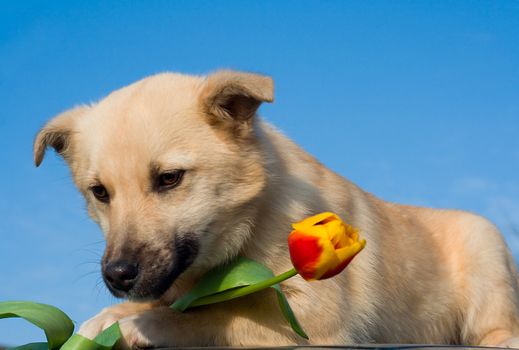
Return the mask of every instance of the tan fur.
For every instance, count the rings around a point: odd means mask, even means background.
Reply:
[[[124,256],[126,247],[157,250],[157,257],[171,258],[163,246],[191,232],[200,240],[200,251],[194,262],[159,299],[151,303],[128,302],[106,309],[82,326],[80,333],[91,337],[116,320],[120,321],[125,340],[123,347],[198,345],[261,345],[387,343],[421,343],[519,346],[518,291],[515,265],[498,230],[486,220],[470,213],[403,206],[381,201],[323,166],[276,130],[254,115],[260,103],[274,100],[271,78],[223,70],[206,78],[171,74],[156,75],[114,92],[97,104],[73,110],[54,119],[40,132],[35,143],[35,162],[39,165],[47,146],[55,147],[63,154],[71,168],[75,182],[87,200],[90,215],[103,228],[107,241],[107,257]],[[332,211],[360,230],[368,245],[342,274],[332,279],[308,283],[297,277],[282,284],[300,321],[310,336],[309,342],[297,337],[282,318],[273,295],[268,291],[226,303],[201,308],[181,314],[165,307],[188,290],[205,271],[238,255],[250,257],[281,273],[291,268],[286,241],[291,223],[321,211]],[[165,194],[154,193],[150,184],[149,164],[166,169],[186,169],[185,177],[181,185]],[[96,201],[88,187],[97,181],[105,185],[112,197],[109,206]]]

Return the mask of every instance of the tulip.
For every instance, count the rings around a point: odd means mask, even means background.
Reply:
[[[208,272],[194,289],[176,301],[171,307],[176,310],[182,312],[188,308],[217,303],[241,297],[271,287],[276,290],[281,309],[285,317],[294,331],[303,338],[309,339],[297,320],[286,298],[280,288],[279,283],[299,274],[307,281],[318,280],[332,277],[341,272],[365,246],[366,240],[359,240],[358,230],[345,223],[336,215],[332,213],[326,212],[308,218],[292,225],[293,229],[288,238],[289,251],[294,268],[275,276],[271,270],[252,260],[241,257],[230,263],[216,268]]]
[[[358,230],[345,223],[335,213],[325,212],[292,224],[293,230],[288,237],[288,243],[290,255],[294,268],[276,276],[249,284],[233,286],[220,290],[221,283],[216,283],[217,290],[202,297],[194,296],[188,294],[175,302],[172,307],[183,312],[187,307],[202,306],[241,297],[278,284],[298,274],[308,281],[319,280],[332,277],[341,272],[366,245],[366,240],[359,240]],[[240,258],[233,263],[238,267],[244,263],[252,263],[263,268],[260,264],[245,258]],[[234,268],[232,264],[227,266],[228,270],[220,278],[232,273]],[[205,287],[201,289],[205,294],[210,288]],[[237,268],[239,274],[243,274],[243,268]],[[241,275],[237,280],[242,281]],[[210,283],[215,283],[212,279]]]
[[[359,234],[358,230],[345,223],[334,213],[326,212],[305,219],[299,222],[292,224],[293,229],[288,238],[288,242],[291,259],[294,266],[297,271],[304,279],[309,281],[330,278],[340,273],[365,246],[366,240],[359,240]]]
[[[358,230],[345,223],[335,213],[325,212],[292,224],[294,230],[289,234],[288,241],[290,255],[294,268],[276,276],[244,286],[234,286],[225,290],[218,290],[212,295],[193,299],[188,295],[178,300],[172,307],[180,311],[184,311],[188,307],[207,305],[244,296],[280,283],[298,274],[308,281],[326,279],[334,276],[344,270],[351,261],[366,245],[366,240],[359,240]],[[235,262],[238,266],[245,260],[257,264],[256,262],[241,258]],[[244,274],[241,269],[239,274]]]

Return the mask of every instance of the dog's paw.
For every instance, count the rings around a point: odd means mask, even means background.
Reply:
[[[133,315],[119,320],[119,324],[122,335],[121,340],[116,345],[116,349],[121,350],[132,350],[149,348],[158,346],[158,344],[150,339],[150,335],[149,328],[145,326],[146,324],[146,315]]]
[[[175,326],[178,324],[176,318],[177,313],[168,307],[161,307],[124,318],[119,321],[122,337],[121,341],[117,343],[117,348],[126,350],[131,349],[141,349],[155,347],[167,347],[179,345],[177,336],[179,331]]]
[[[82,324],[78,332],[81,335],[90,339],[92,339],[105,329],[109,327],[114,323],[128,316],[118,307],[110,307],[104,309],[98,314]]]
[[[121,350],[136,349],[141,349],[160,346],[173,346],[172,333],[170,328],[168,333],[165,330],[171,323],[166,322],[175,314],[169,307],[163,307],[145,311],[140,313],[128,315],[124,310],[119,307],[111,307],[104,310],[96,316],[84,323],[80,328],[78,333],[88,338],[92,339],[102,331],[118,321],[122,336],[121,340],[116,344],[116,348]]]
[[[117,349],[125,350],[130,349],[142,349],[152,347],[152,342],[146,337],[141,332],[138,325],[138,321],[139,315],[136,315],[124,317],[125,315],[115,312],[111,308],[107,308],[97,315],[84,323],[77,333],[87,338],[92,339],[105,329],[109,327],[115,322],[119,322],[119,326],[122,334],[122,337],[116,345]]]
[[[78,333],[90,339],[92,339],[103,330],[109,327],[114,323],[124,318],[141,313],[154,308],[154,303],[142,303],[126,302],[103,309],[99,314],[83,323]]]
[[[142,324],[139,320],[139,315],[135,315],[124,317],[126,315],[116,312],[110,308],[107,308],[97,315],[84,323],[77,333],[87,338],[92,339],[105,329],[109,327],[115,322],[119,322],[119,326],[122,334],[120,341],[116,344],[116,348],[121,350],[136,349],[142,349],[152,347],[152,342],[142,334],[138,324]]]

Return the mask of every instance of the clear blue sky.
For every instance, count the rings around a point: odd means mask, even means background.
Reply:
[[[73,187],[66,164],[50,153],[39,170],[33,167],[31,150],[33,137],[43,123],[57,113],[76,104],[98,100],[112,90],[150,74],[167,70],[194,73],[206,73],[221,67],[255,71],[272,75],[276,83],[276,103],[262,108],[261,114],[334,170],[387,201],[471,210],[489,217],[502,229],[515,256],[519,257],[519,232],[514,236],[513,226],[519,227],[519,1],[339,1],[333,2],[171,1],[114,2],[102,1],[2,1],[0,8],[0,208],[0,300],[27,299],[58,305],[80,323],[114,301],[100,281],[98,261],[103,251],[101,231],[87,218],[82,198]],[[20,321],[1,321],[0,343],[14,344],[42,339],[42,335]]]

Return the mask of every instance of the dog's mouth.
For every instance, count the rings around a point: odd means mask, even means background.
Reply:
[[[192,265],[198,254],[199,248],[198,240],[192,235],[185,235],[163,249],[150,249],[145,245],[131,249],[135,252],[129,255],[126,251],[118,260],[111,259],[106,253],[102,262],[102,271],[103,279],[107,287],[116,298],[125,298],[136,301],[153,300],[160,298],[171,286],[179,276],[183,273]]]

